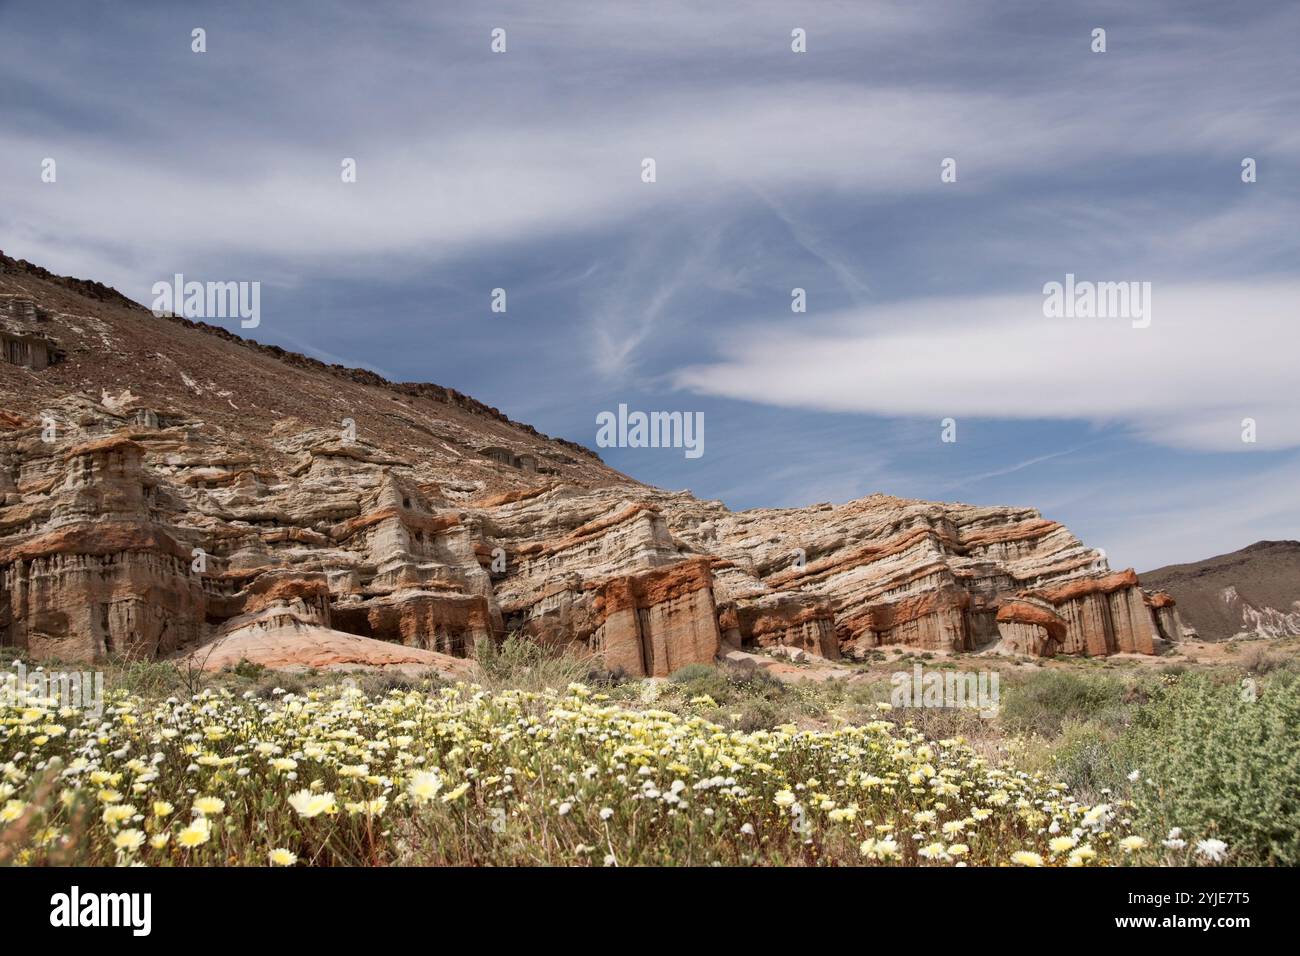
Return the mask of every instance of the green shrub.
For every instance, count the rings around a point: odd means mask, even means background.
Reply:
[[[782,723],[786,722],[782,713],[773,702],[759,699],[750,701],[742,705],[739,715],[739,719],[735,723],[735,729],[748,733],[771,729]]]
[[[1096,720],[1067,719],[1063,721],[1059,735],[1051,745],[1050,771],[1054,779],[1064,782],[1077,797],[1102,801],[1102,790],[1110,790],[1112,794],[1124,793],[1130,788],[1126,775],[1134,768],[1130,742],[1112,728]]]
[[[1286,658],[1276,655],[1266,646],[1253,646],[1247,648],[1241,656],[1238,663],[1248,672],[1258,675],[1263,675],[1275,670],[1284,666]]]
[[[904,726],[913,728],[923,734],[927,740],[936,741],[960,736],[970,740],[987,738],[993,731],[993,721],[980,717],[976,710],[963,707],[915,708],[896,708],[884,714],[876,713],[875,718],[884,718]]]
[[[666,685],[674,693],[663,701],[663,706],[677,705],[737,729],[748,731],[773,728],[788,723],[799,724],[809,719],[821,720],[827,717],[832,706],[841,702],[846,692],[839,683],[784,682],[763,668],[725,663],[716,667],[698,664],[685,666],[670,676]]]
[[[491,640],[479,640],[474,647],[482,685],[492,689],[514,688],[539,692],[547,688],[563,691],[570,683],[584,681],[588,676],[590,667],[588,662],[560,647],[544,646],[525,637],[510,635],[499,645]]]
[[[235,665],[222,669],[230,674],[241,679],[249,681],[256,681],[262,678],[267,669],[264,665],[242,658]]]
[[[117,672],[109,671],[113,686],[123,688],[130,693],[137,694],[149,699],[164,698],[185,689],[185,684],[181,674],[173,663],[166,661],[144,661],[138,660],[125,663]]]
[[[297,694],[303,694],[308,690],[308,686],[297,674],[284,672],[272,672],[268,677],[261,680],[254,689],[255,695],[262,699],[273,699],[279,692]]]
[[[1057,735],[1066,720],[1083,720],[1106,717],[1110,723],[1118,723],[1123,717],[1126,693],[1126,683],[1115,677],[1102,674],[1083,674],[1059,670],[1048,670],[1009,684],[1002,692],[1001,717],[1004,727],[1014,733],[1035,733],[1047,736]]]
[[[356,686],[368,697],[382,697],[393,691],[412,691],[432,692],[442,687],[450,686],[449,682],[439,676],[436,671],[428,671],[421,673],[409,673],[393,670],[356,672],[350,675]]]
[[[718,675],[718,668],[709,664],[695,663],[686,665],[673,673],[669,678],[672,683],[679,684],[686,684],[703,680],[711,680]]]
[[[747,668],[729,664],[714,666],[703,664],[692,664],[679,669],[668,680],[688,699],[707,695],[720,705],[741,703],[753,700],[777,702],[794,695],[793,685],[786,684],[762,668]]]
[[[1166,685],[1147,706],[1140,709],[1131,732],[1135,764],[1143,779],[1138,792],[1139,819],[1160,836],[1171,827],[1181,827],[1189,839],[1217,838],[1226,842],[1235,862],[1300,865],[1300,681],[1291,673],[1281,672],[1267,682],[1258,682],[1256,700],[1235,681],[1216,681],[1212,676],[1188,674]]]

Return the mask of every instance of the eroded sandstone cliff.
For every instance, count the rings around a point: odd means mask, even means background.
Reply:
[[[1027,655],[1152,653],[1158,638],[1178,636],[1168,596],[1146,596],[1132,571],[1111,572],[1101,555],[1034,510],[935,503],[877,495],[835,506],[731,512],[720,503],[640,485],[573,443],[550,439],[457,392],[430,385],[388,383],[372,373],[329,366],[185,320],[158,318],[100,285],[59,277],[0,255],[0,287],[10,348],[0,363],[0,641],[35,657],[82,661],[118,655],[152,658],[189,653],[212,665],[247,657],[274,666],[441,665],[450,673],[479,640],[499,640],[510,631],[587,651],[628,674],[662,676],[690,663],[711,661],[725,647],[752,650],[787,646],[827,658],[860,657],[886,644],[956,652],[990,649]]]

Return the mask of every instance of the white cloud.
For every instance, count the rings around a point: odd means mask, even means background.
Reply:
[[[1125,424],[1148,441],[1177,448],[1246,451],[1300,446],[1300,392],[1296,385],[1296,355],[1300,353],[1300,326],[1296,321],[1300,280],[1201,284],[1153,283],[1151,327],[1136,328],[1126,319],[1044,318],[1041,293],[925,300],[850,310],[821,321],[798,315],[783,323],[750,323],[719,334],[720,361],[684,368],[676,377],[677,385],[701,393],[790,407],[891,416],[969,416],[1012,419],[1063,419]],[[1257,444],[1243,444],[1241,422],[1247,416],[1257,421]],[[1100,280],[1131,280],[1142,276],[1080,276]]]
[[[1262,157],[1264,177],[1278,176],[1297,150],[1296,93],[1273,74],[1293,62],[1282,40],[1295,14],[1243,19],[1231,29],[1167,29],[1160,17],[1116,30],[1103,68],[1084,49],[1021,86],[1001,82],[988,68],[989,9],[912,3],[807,5],[796,12],[767,1],[741,13],[674,0],[672,5],[507,4],[491,17],[476,10],[397,6],[383,22],[356,18],[349,5],[325,5],[309,23],[272,10],[246,23],[213,25],[209,53],[196,58],[173,24],[143,15],[114,25],[160,58],[142,66],[138,51],[93,35],[63,37],[57,72],[45,69],[46,50],[14,33],[0,44],[0,80],[38,89],[50,106],[27,103],[0,116],[0,181],[10,184],[0,218],[18,253],[50,250],[47,266],[110,280],[135,296],[181,260],[217,268],[344,269],[393,270],[614,227],[638,228],[666,211],[714,208],[719,196],[750,205],[756,193],[788,223],[795,241],[827,262],[856,295],[866,291],[866,276],[805,226],[816,201],[884,201],[935,193],[940,158],[957,157],[962,191],[1014,191],[1025,178],[1182,151],[1222,164],[1246,148]],[[931,69],[875,74],[861,62],[896,63],[916,41],[940,58]],[[496,58],[487,52],[487,30],[499,21],[512,29],[511,53]],[[790,26],[810,29],[810,52],[800,58],[787,50]],[[35,177],[43,156],[59,159],[60,183],[41,186]],[[659,160],[659,183],[639,182],[639,161],[648,154]],[[339,161],[348,155],[360,163],[356,186],[339,183]],[[1055,35],[1048,19],[1028,25]]]
[[[196,134],[193,163],[134,144],[87,135],[31,136],[7,126],[0,179],[34,184],[7,198],[2,220],[29,234],[31,245],[62,248],[55,269],[99,261],[106,249],[126,249],[107,278],[146,286],[181,259],[312,265],[371,257],[388,268],[473,255],[495,246],[636,225],[669,213],[730,199],[740,207],[760,196],[793,228],[808,201],[878,201],[936,193],[942,157],[958,157],[960,188],[968,193],[1015,188],[1021,178],[1106,157],[1152,157],[1171,148],[1203,146],[1201,133],[1139,101],[1114,122],[1098,125],[1092,117],[1062,112],[1058,96],[1040,93],[1000,95],[963,90],[871,89],[851,83],[793,82],[677,91],[672,97],[642,94],[625,102],[590,102],[557,116],[553,103],[506,123],[496,116],[441,122],[436,115],[404,127],[339,133],[335,148],[285,137],[241,138],[237,130]],[[1249,134],[1254,143],[1276,143],[1279,127],[1262,114]],[[49,155],[59,162],[58,184],[38,184],[39,161]],[[358,183],[345,186],[338,173],[344,155],[358,160]],[[647,155],[658,161],[658,183],[640,182],[640,161]],[[864,282],[838,258],[830,262],[859,293]],[[795,228],[797,240],[824,257],[809,237]],[[1140,124],[1148,134],[1136,140],[1126,130]]]

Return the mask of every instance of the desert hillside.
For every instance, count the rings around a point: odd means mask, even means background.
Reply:
[[[438,665],[449,671],[480,642],[513,633],[598,656],[611,671],[661,676],[730,651],[772,650],[830,658],[861,658],[884,644],[947,652],[991,650],[1031,656],[1145,654],[1180,634],[1170,596],[1145,592],[1132,571],[1115,571],[1064,527],[1027,507],[981,507],[873,495],[847,504],[731,512],[723,504],[641,485],[573,442],[549,438],[460,393],[430,384],[402,384],[247,341],[223,329],[152,313],[96,282],[59,277],[23,261],[0,259],[0,570],[0,641],[37,657],[92,661],[115,655],[152,659],[200,652],[214,666],[245,658],[277,666]]]
[[[1144,584],[1166,591],[1175,598],[1183,623],[1204,640],[1222,640],[1241,635],[1257,637],[1300,636],[1300,541],[1261,541],[1237,551],[1193,563],[1167,566],[1142,574]]]

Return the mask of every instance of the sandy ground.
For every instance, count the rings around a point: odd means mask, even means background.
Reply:
[[[1158,669],[1176,666],[1199,667],[1248,666],[1255,656],[1263,654],[1282,659],[1300,657],[1300,638],[1223,640],[1222,642],[1186,641],[1162,646],[1156,655],[1118,654],[1103,658],[1067,658],[1037,659],[1025,657],[1009,657],[988,651],[967,653],[932,651],[919,647],[895,646],[883,648],[884,660],[836,662],[812,657],[800,663],[780,657],[732,651],[723,657],[741,665],[759,667],[784,681],[815,681],[869,679],[909,668],[915,663],[926,665],[962,665],[971,670],[995,670],[1001,673],[1026,673],[1041,669],[1091,670]]]

